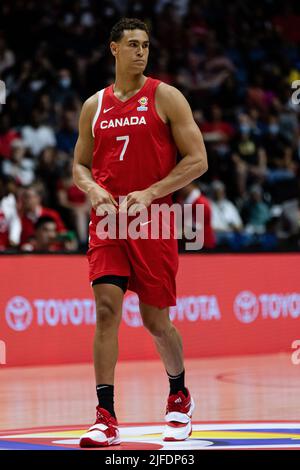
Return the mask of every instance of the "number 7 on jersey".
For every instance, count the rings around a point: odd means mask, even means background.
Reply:
[[[126,151],[129,141],[129,135],[125,135],[127,136],[120,136],[116,137],[117,142],[118,141],[120,141],[124,140],[124,144],[120,155],[120,161],[123,161],[124,157],[124,155]]]

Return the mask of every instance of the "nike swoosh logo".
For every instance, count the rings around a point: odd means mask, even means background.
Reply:
[[[150,223],[151,221],[150,219],[149,221],[142,223],[139,224],[142,226],[144,226]]]
[[[112,109],[114,108],[114,106],[103,110],[104,113],[106,113]]]

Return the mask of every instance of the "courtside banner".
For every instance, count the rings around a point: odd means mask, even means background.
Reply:
[[[187,254],[180,256],[180,265],[177,280],[177,305],[171,308],[170,313],[173,322],[183,335],[185,358],[292,351],[292,343],[300,339],[300,254],[252,254],[228,255]],[[0,259],[1,280],[0,289],[0,320],[1,364],[7,366],[70,363],[92,361],[92,347],[96,316],[91,287],[88,282],[88,266],[84,256],[74,255],[37,255],[15,256],[3,255]],[[121,360],[141,360],[158,358],[151,336],[142,326],[137,296],[129,291],[124,299],[123,314],[119,338]]]

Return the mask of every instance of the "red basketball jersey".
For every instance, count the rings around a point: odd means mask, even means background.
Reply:
[[[98,107],[93,121],[92,128],[94,139],[94,149],[92,167],[93,178],[98,184],[112,194],[118,200],[118,196],[124,196],[133,191],[145,189],[166,176],[176,166],[176,156],[177,150],[168,125],[164,123],[157,113],[155,106],[155,92],[160,81],[147,77],[143,87],[134,96],[123,102],[114,95],[112,85],[98,92]]]

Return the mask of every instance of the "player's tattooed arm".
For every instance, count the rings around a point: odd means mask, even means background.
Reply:
[[[156,93],[156,103],[160,116],[168,122],[177,148],[182,157],[180,161],[166,177],[148,188],[151,193],[153,199],[157,199],[173,192],[183,187],[206,172],[208,168],[207,156],[202,136],[198,126],[194,120],[192,112],[188,102],[179,90],[166,84],[160,84]]]
[[[92,95],[84,104],[81,111],[79,122],[79,133],[74,152],[73,177],[75,184],[83,191],[87,194],[91,202],[93,208],[97,211],[112,213],[116,212],[117,203],[112,195],[98,185],[93,179],[91,170],[92,166],[93,151],[94,145],[94,139],[92,133],[92,121],[97,108],[97,95]]]

